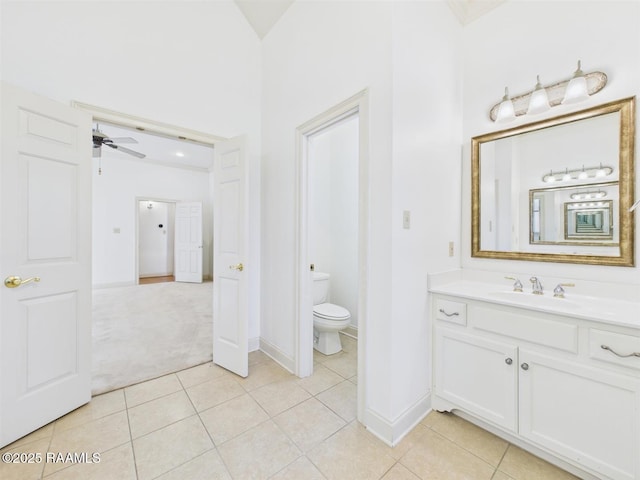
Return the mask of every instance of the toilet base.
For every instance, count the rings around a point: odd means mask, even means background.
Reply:
[[[342,351],[342,346],[338,331],[326,332],[321,332],[314,328],[314,340],[313,345],[314,349],[325,355],[331,355]]]

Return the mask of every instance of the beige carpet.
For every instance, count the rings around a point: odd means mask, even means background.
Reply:
[[[112,288],[98,289],[93,291],[93,311],[92,394],[102,393],[190,367],[212,360],[212,281],[199,284],[173,282]]]

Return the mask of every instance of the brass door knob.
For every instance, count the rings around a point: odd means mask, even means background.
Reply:
[[[243,271],[244,267],[242,263],[240,263],[236,265],[231,265],[230,264],[229,269],[234,269],[239,271]]]
[[[4,279],[4,283],[7,288],[15,288],[28,283],[33,282],[39,282],[41,277],[33,277],[23,280],[22,280],[20,276],[10,276]]]

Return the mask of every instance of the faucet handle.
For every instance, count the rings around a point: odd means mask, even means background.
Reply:
[[[565,291],[563,287],[575,287],[575,283],[559,283],[554,289],[554,297],[560,298],[564,298]]]
[[[509,280],[513,280],[514,282],[513,287],[513,291],[516,292],[523,292],[523,285],[520,280],[515,277],[505,276],[504,278]]]

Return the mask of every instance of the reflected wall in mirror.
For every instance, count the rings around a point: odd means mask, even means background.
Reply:
[[[472,256],[477,257],[630,266],[634,265],[633,241],[634,235],[633,215],[628,210],[633,202],[634,172],[635,98],[630,98],[546,120],[472,138]]]

